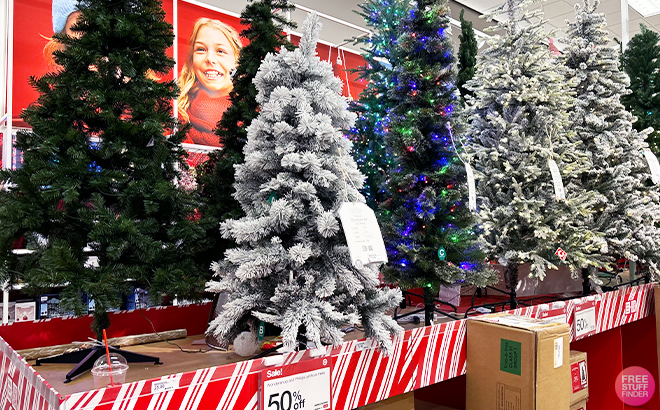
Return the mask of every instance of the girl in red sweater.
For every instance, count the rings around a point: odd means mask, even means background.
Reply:
[[[232,77],[236,67],[241,45],[238,34],[235,29],[217,20],[201,18],[195,22],[188,44],[188,49],[178,82],[180,90],[180,94],[177,104],[180,119],[184,122],[190,122],[192,126],[183,142],[211,146],[223,146],[214,132],[216,125],[230,104],[229,93],[233,88]]]

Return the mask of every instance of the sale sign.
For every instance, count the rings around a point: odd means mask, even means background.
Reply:
[[[328,410],[332,409],[331,390],[331,366],[329,357],[316,359],[261,371],[260,410]]]
[[[574,321],[573,321],[575,340],[578,340],[596,333],[596,301],[588,301],[583,303],[582,303],[575,306]]]

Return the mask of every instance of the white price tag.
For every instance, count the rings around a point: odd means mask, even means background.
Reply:
[[[151,389],[151,394],[155,394],[170,391],[175,390],[179,388],[179,378],[174,378],[172,379],[168,379],[157,381],[152,382]]]
[[[554,341],[554,368],[562,367],[563,363],[563,353],[564,349],[563,342],[563,337],[559,337],[561,338],[556,338]]]
[[[555,194],[557,200],[565,200],[565,192],[564,188],[563,183],[559,169],[556,163],[553,159],[549,159],[548,162],[552,177],[554,186]]]
[[[260,410],[327,410],[332,408],[331,391],[331,371],[329,358],[320,358],[272,369],[262,370],[261,376]]]
[[[566,310],[564,307],[559,309],[546,310],[537,312],[537,318],[546,321],[544,322],[563,323],[567,323]]]
[[[576,305],[575,309],[574,320],[575,339],[577,340],[584,337],[595,333],[596,329],[596,308],[594,302],[588,302],[581,305]]]
[[[374,212],[364,203],[348,203],[343,203],[339,211],[339,215],[346,238],[353,266],[359,269],[369,264],[375,264],[388,263],[387,255],[381,233]]]
[[[653,183],[657,185],[660,181],[660,165],[657,158],[650,149],[646,148],[643,152],[649,166]]]
[[[465,163],[466,172],[467,176],[468,190],[468,207],[470,211],[476,211],[476,195],[475,180],[474,176],[473,171],[469,163]]]

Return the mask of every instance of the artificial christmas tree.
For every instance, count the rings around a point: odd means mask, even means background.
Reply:
[[[33,85],[41,94],[37,103],[25,111],[24,118],[32,127],[32,131],[18,134],[16,147],[23,152],[23,168],[2,172],[9,191],[0,196],[0,255],[2,280],[23,281],[36,292],[54,285],[64,285],[61,302],[77,314],[88,313],[82,302],[83,291],[95,304],[94,330],[98,337],[109,324],[106,310],[120,305],[123,294],[129,294],[135,286],[148,290],[157,297],[163,292],[185,298],[198,299],[210,274],[208,267],[200,264],[196,256],[211,244],[204,234],[212,226],[193,215],[199,201],[193,196],[172,184],[178,174],[174,166],[186,155],[179,144],[185,135],[177,131],[172,114],[172,100],[176,95],[176,85],[171,81],[156,82],[152,74],[166,74],[175,62],[165,54],[173,42],[172,26],[164,21],[165,15],[158,0],[116,0],[110,8],[105,0],[84,0],[78,5],[82,15],[73,29],[79,36],[55,35],[65,48],[55,53],[58,71],[33,80]],[[31,253],[19,256],[11,252],[12,243],[24,236]]]
[[[426,325],[430,323],[433,314],[435,297],[441,285],[451,285],[460,282],[484,286],[494,278],[492,271],[483,267],[484,256],[476,246],[476,221],[467,204],[468,195],[465,170],[451,132],[454,106],[456,102],[455,71],[449,28],[449,8],[446,0],[419,1],[400,23],[401,33],[391,53],[394,73],[392,89],[387,92],[393,102],[386,142],[393,156],[394,163],[387,185],[392,198],[383,204],[383,232],[390,262],[383,270],[387,280],[398,284],[403,288],[422,287],[424,291]]]
[[[473,78],[475,73],[476,58],[478,51],[478,46],[472,22],[468,20],[464,19],[464,8],[460,13],[461,33],[459,36],[458,68],[457,85],[461,95],[462,102],[464,102],[466,95],[473,95],[465,86],[466,82]]]
[[[331,65],[320,61],[315,51],[320,26],[317,15],[313,12],[305,21],[299,48],[291,52],[284,49],[265,58],[255,78],[261,112],[248,128],[248,141],[245,147],[245,163],[236,167],[236,196],[247,216],[222,223],[223,234],[237,242],[239,247],[227,250],[224,261],[214,265],[219,280],[210,283],[208,289],[215,292],[229,291],[229,299],[220,315],[212,321],[207,332],[226,345],[249,325],[255,337],[260,320],[282,328],[282,341],[287,348],[294,348],[301,336],[320,346],[322,342],[337,344],[342,341],[341,325],[361,320],[367,337],[373,337],[385,352],[392,351],[390,336],[402,330],[384,311],[399,303],[400,293],[396,290],[379,288],[378,271],[372,267],[359,269],[352,266],[337,214],[343,202],[364,201],[358,191],[363,179],[350,155],[350,143],[340,132],[352,126],[356,117],[347,110],[347,100],[340,96],[342,82],[333,76]]]
[[[554,269],[561,263],[567,264],[573,271],[590,266],[601,266],[599,252],[605,244],[602,238],[590,228],[593,207],[598,193],[584,190],[573,181],[592,167],[584,154],[579,152],[574,136],[567,133],[568,111],[572,102],[569,86],[561,72],[561,67],[554,63],[548,47],[548,36],[543,28],[542,11],[529,12],[524,9],[533,1],[525,0],[509,0],[487,17],[491,20],[496,16],[500,22],[489,31],[503,30],[502,35],[490,38],[488,48],[478,56],[475,76],[466,86],[474,93],[474,98],[467,97],[471,122],[468,132],[471,138],[467,147],[476,173],[479,214],[483,229],[481,239],[488,255],[506,266],[505,275],[514,307],[519,264],[531,263],[531,275],[543,279],[547,269]],[[551,169],[557,165],[566,191],[558,182],[554,185]]]
[[[658,272],[660,233],[660,197],[657,186],[652,183],[651,173],[644,152],[649,148],[645,140],[651,129],[640,132],[633,129],[632,116],[619,101],[628,93],[629,77],[619,69],[619,51],[608,45],[605,14],[597,12],[598,0],[585,0],[582,7],[576,6],[576,18],[567,31],[566,48],[562,60],[569,69],[566,79],[578,79],[575,88],[575,106],[570,114],[571,128],[582,143],[581,149],[587,152],[592,165],[576,182],[584,189],[598,191],[602,199],[594,205],[595,215],[593,228],[604,233],[608,248],[607,254],[614,261],[624,257],[633,263],[638,262],[657,278]],[[587,272],[583,272],[583,278],[587,279]]]
[[[386,148],[384,138],[389,125],[389,112],[394,102],[388,95],[388,91],[392,84],[394,73],[392,69],[392,51],[396,44],[399,23],[402,17],[407,13],[410,6],[406,1],[370,0],[359,5],[360,10],[358,14],[364,18],[367,25],[373,31],[371,36],[357,39],[356,43],[367,47],[362,55],[366,64],[358,69],[359,78],[369,82],[357,101],[353,102],[350,107],[358,116],[355,126],[349,131],[349,137],[354,144],[353,155],[361,172],[367,177],[362,190],[368,205],[377,212],[378,205],[389,197],[385,185],[392,166],[392,160]]]
[[[282,47],[291,47],[284,32],[288,28],[295,28],[295,24],[287,21],[284,14],[295,7],[286,0],[261,0],[249,3],[241,13],[241,23],[247,27],[241,32],[241,36],[250,42],[241,49],[237,68],[233,80],[233,89],[230,93],[231,105],[224,114],[217,126],[216,133],[223,148],[210,153],[208,160],[199,166],[197,172],[197,180],[200,191],[205,200],[199,211],[204,215],[221,221],[244,216],[240,204],[233,198],[234,166],[243,162],[243,148],[247,139],[247,128],[260,111],[256,98],[257,93],[253,80],[263,59],[268,53],[276,52]],[[209,234],[216,239],[216,245],[209,256],[214,260],[229,247],[233,246],[232,242],[222,238],[218,230]]]
[[[641,32],[633,37],[629,42],[626,49],[621,58],[623,71],[627,73],[630,79],[630,88],[632,92],[621,97],[621,101],[632,114],[637,117],[637,121],[633,123],[634,128],[640,132],[652,126],[654,130],[646,137],[649,145],[656,155],[660,154],[660,137],[658,133],[660,129],[660,80],[657,75],[660,68],[660,35],[649,29],[644,25],[640,24]]]

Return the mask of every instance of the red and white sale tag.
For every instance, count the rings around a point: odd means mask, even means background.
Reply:
[[[559,247],[555,253],[555,255],[559,257],[562,261],[565,261],[567,254],[563,249],[560,248]]]
[[[566,315],[566,307],[562,308],[549,310],[539,310],[537,313],[536,318],[544,320],[551,322],[562,323],[568,323]]]
[[[582,303],[575,306],[574,319],[573,323],[575,336],[574,340],[578,340],[596,333],[596,301],[588,301],[583,303]]]
[[[269,369],[261,371],[260,396],[260,410],[331,410],[332,406],[331,391],[331,359],[327,357],[311,360]]]
[[[582,361],[575,363],[571,364],[571,371],[572,385],[573,393],[577,393],[581,390],[586,389],[588,385],[588,378],[587,374],[586,361],[582,360]]]

